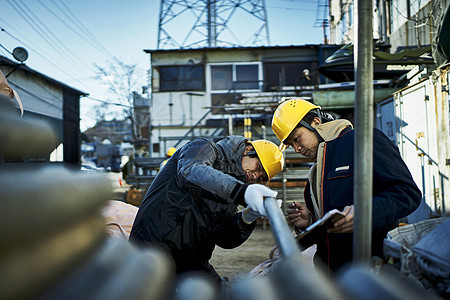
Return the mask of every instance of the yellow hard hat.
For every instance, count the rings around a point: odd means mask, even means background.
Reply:
[[[288,137],[307,113],[313,109],[319,108],[321,107],[300,98],[290,99],[283,102],[278,106],[274,113],[272,121],[272,129],[281,142],[283,143]]]
[[[166,155],[170,157],[171,156],[176,152],[176,148],[172,147],[170,148],[168,149],[170,150],[168,150]]]
[[[269,179],[270,179],[276,175],[282,170],[284,166],[284,162],[283,153],[279,149],[277,145],[272,142],[267,140],[258,140],[254,141],[248,141],[254,148]]]

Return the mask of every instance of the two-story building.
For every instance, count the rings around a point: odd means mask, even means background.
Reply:
[[[163,156],[169,147],[179,147],[198,135],[218,138],[232,134],[244,135],[252,139],[267,138],[272,140],[274,136],[270,128],[272,114],[280,99],[286,96],[301,96],[307,99],[312,99],[312,90],[314,85],[330,82],[315,69],[340,46],[337,45],[304,45],[298,46],[251,47],[185,49],[169,50],[144,50],[151,55],[151,125],[150,135],[153,157]]]

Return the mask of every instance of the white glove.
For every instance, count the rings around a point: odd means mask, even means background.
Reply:
[[[267,216],[267,214],[263,202],[263,197],[276,197],[278,193],[263,185],[259,184],[252,184],[247,187],[244,196],[245,201],[251,209],[263,216]]]
[[[246,207],[242,212],[242,218],[245,223],[250,224],[260,217],[263,217],[263,215],[262,215],[257,212],[253,210],[249,207]],[[277,199],[277,203],[279,208],[281,208],[282,202],[282,200],[281,199]]]
[[[242,218],[245,223],[250,224],[260,217],[262,217],[262,215],[248,207],[242,211]]]
[[[277,199],[277,203],[279,208],[281,208],[283,200],[279,199]]]

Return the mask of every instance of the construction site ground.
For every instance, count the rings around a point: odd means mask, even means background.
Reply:
[[[220,276],[224,277],[228,277],[231,281],[240,275],[245,275],[255,267],[261,263],[269,259],[270,252],[275,245],[275,242],[270,228],[268,225],[265,230],[262,226],[258,226],[253,232],[249,239],[240,246],[234,249],[223,249],[218,247],[214,250],[212,259],[210,261]]]

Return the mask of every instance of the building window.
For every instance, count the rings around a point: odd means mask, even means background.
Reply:
[[[268,91],[278,90],[280,87],[289,86],[293,86],[310,85],[316,83],[315,79],[315,75],[311,74],[316,68],[315,64],[310,62],[285,62],[281,63],[265,63],[265,90]],[[302,80],[303,76],[303,72],[305,69],[309,69],[312,82],[307,84]]]
[[[204,65],[197,65],[195,66],[160,66],[159,69],[160,83],[160,87],[159,91],[205,91],[204,76]]]
[[[255,63],[248,63],[246,64],[229,64],[211,65],[211,90],[215,91],[254,90],[259,90],[259,64]]]
[[[217,66],[211,66],[211,72],[212,90],[228,90],[232,89],[232,66],[230,65],[221,65]]]
[[[259,85],[258,78],[258,65],[237,65],[235,66],[236,70],[236,89],[240,90],[245,89],[243,90],[254,89],[258,89]]]

